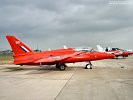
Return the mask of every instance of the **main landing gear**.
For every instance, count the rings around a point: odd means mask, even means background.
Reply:
[[[67,65],[64,63],[59,62],[56,64],[56,68],[62,70],[60,71],[64,71],[66,69]]]
[[[88,64],[86,64],[85,69],[92,69],[92,64],[89,60]]]

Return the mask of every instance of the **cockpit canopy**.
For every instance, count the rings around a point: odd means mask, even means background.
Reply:
[[[92,48],[87,46],[82,46],[74,48],[76,50],[74,51],[79,51],[90,52],[94,52],[96,51]]]
[[[127,51],[127,50],[122,49],[118,48],[112,48],[112,51],[116,50]]]

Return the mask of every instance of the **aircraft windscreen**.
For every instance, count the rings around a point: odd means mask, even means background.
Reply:
[[[90,52],[94,52],[94,49],[90,47],[84,46],[80,46],[82,47],[76,47],[75,50],[78,51]]]
[[[112,48],[112,50],[117,50],[126,51],[126,50],[118,48]]]

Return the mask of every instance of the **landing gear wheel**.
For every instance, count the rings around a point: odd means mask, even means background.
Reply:
[[[89,64],[87,64],[85,68],[86,69],[92,69],[92,66]],[[88,66],[89,66],[89,67],[88,68]]]
[[[58,62],[58,64],[57,62],[55,67],[60,70],[63,71],[66,69],[67,65],[63,64],[65,63]]]
[[[115,58],[118,59],[118,56],[116,54]]]
[[[55,66],[58,70],[60,65],[58,64],[57,64]]]
[[[66,67],[65,68],[65,64],[64,66],[63,64],[59,66],[59,69],[62,71],[64,71]]]

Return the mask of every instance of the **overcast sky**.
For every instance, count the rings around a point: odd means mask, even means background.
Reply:
[[[14,35],[19,38],[32,49],[36,49],[38,43],[39,49],[43,50],[47,50],[49,48],[53,49],[62,48],[64,44],[69,47],[85,46],[89,46],[95,48],[98,43],[104,47],[110,46],[111,47],[116,47],[128,49],[133,49],[133,0],[0,0],[0,50],[11,49],[5,38],[6,35]]]

